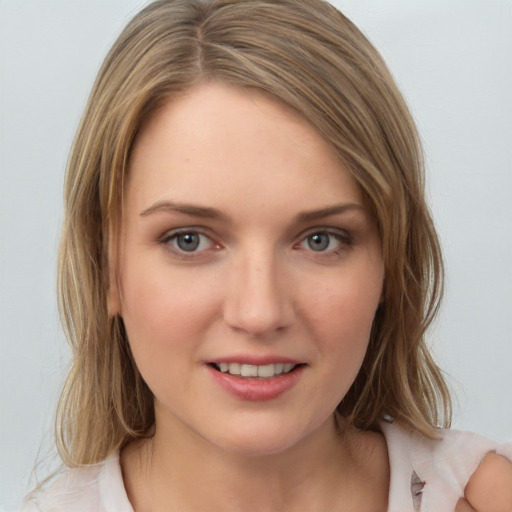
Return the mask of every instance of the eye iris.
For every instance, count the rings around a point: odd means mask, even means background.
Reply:
[[[314,251],[322,251],[328,248],[329,244],[329,236],[325,233],[316,233],[309,236],[308,239],[308,247]]]
[[[198,234],[194,233],[186,233],[178,236],[177,239],[177,244],[180,249],[184,251],[191,252],[198,248],[200,242],[200,238]]]

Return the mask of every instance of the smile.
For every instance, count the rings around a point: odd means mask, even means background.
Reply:
[[[289,363],[280,363],[261,365],[251,365],[251,364],[219,362],[220,363],[212,363],[212,367],[218,371],[232,375],[247,378],[270,378],[290,373],[291,372],[300,365]]]
[[[210,361],[206,366],[209,370],[210,375],[220,387],[238,400],[257,402],[273,400],[291,390],[301,379],[307,366],[307,363],[285,362],[268,363],[268,360],[260,362],[267,364],[250,364],[237,361],[225,361],[219,360],[215,362]],[[250,361],[255,363],[259,361]]]

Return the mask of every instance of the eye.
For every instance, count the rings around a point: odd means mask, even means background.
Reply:
[[[209,237],[199,232],[190,230],[191,231],[182,231],[169,233],[163,237],[162,242],[168,246],[173,250],[180,253],[195,253],[211,249],[215,244]]]
[[[350,241],[348,235],[344,235],[341,233],[324,230],[322,231],[317,231],[309,234],[300,242],[299,247],[316,252],[335,252],[339,250],[344,246],[349,245]]]

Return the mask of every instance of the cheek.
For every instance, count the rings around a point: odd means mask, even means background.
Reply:
[[[189,348],[194,345],[199,333],[205,330],[205,326],[216,316],[218,300],[213,291],[217,288],[200,276],[191,276],[189,270],[181,271],[163,266],[145,264],[144,268],[139,268],[135,265],[130,266],[130,272],[126,272],[122,277],[121,315],[124,321],[130,343],[134,352],[150,352],[157,355],[165,351],[174,353],[181,348]]]
[[[337,327],[341,332],[350,331],[360,331],[368,332],[371,327],[375,313],[380,301],[382,282],[377,275],[375,279],[367,279],[363,277],[359,279],[355,276],[349,276],[345,279],[333,279],[329,285],[322,289],[317,287],[316,293],[310,295],[310,303],[309,310],[314,313],[313,317],[333,328]]]
[[[309,333],[315,341],[317,353],[312,366],[318,369],[318,392],[314,400],[319,410],[333,412],[351,387],[362,365],[367,349],[373,321],[380,297],[379,280],[356,279],[346,278],[334,279],[330,282],[339,282],[338,286],[330,286],[323,289],[317,288],[315,293],[309,296],[307,308],[310,313],[308,317],[308,327]]]
[[[145,265],[145,271],[132,267],[123,277],[122,314],[128,339],[138,369],[155,396],[159,398],[178,400],[180,396],[185,396],[190,385],[190,367],[200,362],[200,350],[208,331],[208,327],[216,316],[218,299],[212,291],[217,288],[201,279],[191,278],[188,272],[172,270],[165,266]]]
[[[382,285],[382,273],[377,269],[370,268],[360,272],[348,273],[330,281],[330,284],[322,289],[317,286],[315,293],[309,294],[308,303],[303,306],[305,311],[309,311],[309,322],[323,353],[327,354],[348,370],[348,366],[359,367],[365,355],[375,314],[380,300]]]

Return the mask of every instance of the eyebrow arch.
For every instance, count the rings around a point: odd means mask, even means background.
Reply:
[[[141,212],[139,216],[146,216],[156,212],[165,211],[163,212],[178,213],[203,218],[220,219],[224,219],[227,217],[218,210],[214,208],[195,205],[164,200],[155,203]]]
[[[361,204],[353,203],[346,203],[342,204],[330,206],[317,210],[310,211],[306,211],[302,212],[297,215],[297,221],[301,223],[311,221],[322,218],[337,214],[345,213],[347,211],[354,210],[358,210],[365,211],[365,208]]]

